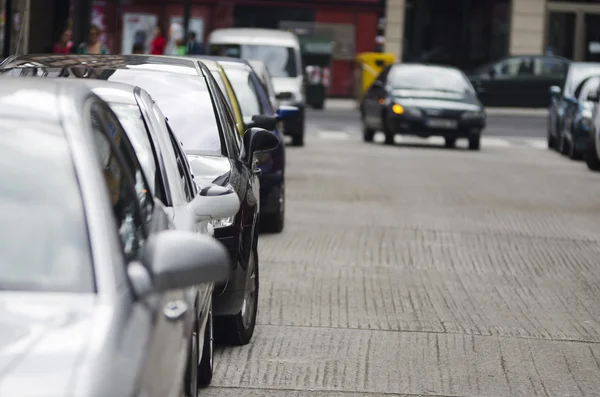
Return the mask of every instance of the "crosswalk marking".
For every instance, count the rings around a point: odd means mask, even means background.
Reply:
[[[547,144],[545,139],[537,138],[505,137],[487,136],[482,136],[481,141],[481,146],[491,148],[508,148],[517,147],[539,149],[547,149]],[[318,130],[316,135],[319,139],[326,140],[344,141],[347,140],[358,141],[363,140],[359,133],[350,133],[346,131],[326,130]],[[439,146],[444,145],[445,141],[443,137],[437,137],[421,138],[413,136],[406,136],[396,135],[395,142],[401,144],[419,144]],[[374,138],[375,143],[381,143],[385,140],[383,134],[377,133]],[[458,147],[466,146],[466,139],[458,139],[457,144]],[[309,133],[308,137],[312,137]]]

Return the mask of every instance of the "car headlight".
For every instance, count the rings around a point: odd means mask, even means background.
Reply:
[[[228,227],[232,225],[233,225],[235,217],[231,217],[227,218],[219,219],[215,220],[211,220],[210,223],[214,229]]]
[[[485,113],[482,111],[467,111],[463,113],[461,117],[463,120],[466,119],[478,119],[483,118],[485,117]]]

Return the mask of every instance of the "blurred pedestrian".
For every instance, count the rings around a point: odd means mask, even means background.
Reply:
[[[154,37],[150,44],[150,54],[155,55],[162,55],[165,53],[165,49],[167,41],[163,34],[160,26],[157,26],[155,30]]]
[[[165,51],[165,55],[178,55],[180,52],[178,47],[181,46],[177,44],[181,41],[183,44],[185,54],[185,44],[184,37],[183,28],[180,24],[175,22],[170,25],[168,38],[167,45]]]
[[[187,50],[187,54],[194,55],[204,55],[204,48],[202,44],[197,41],[196,40],[196,33],[192,31],[191,30],[188,34]]]
[[[54,44],[53,49],[53,54],[66,54],[70,53],[72,48],[74,44],[71,40],[72,34],[71,30],[67,28],[62,31],[58,39]]]
[[[132,54],[145,54],[145,52],[144,45],[141,43],[135,43],[133,46],[132,50]]]
[[[99,39],[100,33],[100,29],[97,25],[93,24],[90,27],[87,41],[79,45],[77,49],[77,54],[100,54],[104,55],[109,53],[108,49],[101,43]]]
[[[179,39],[175,41],[176,53],[176,55],[181,56],[185,56],[187,52],[187,48],[184,41],[185,40]]]

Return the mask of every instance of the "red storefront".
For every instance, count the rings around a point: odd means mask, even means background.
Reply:
[[[335,97],[350,97],[353,93],[353,54],[375,50],[378,20],[384,9],[381,0],[256,0],[192,0],[190,28],[197,32],[198,38],[205,42],[208,35],[214,29],[234,26],[276,28],[277,21],[294,21],[309,24],[318,25],[322,31],[330,32],[332,40],[337,43],[343,41],[343,49],[334,54],[329,95]],[[152,30],[146,26],[157,23],[165,29],[177,18],[183,18],[183,0],[125,0],[117,8],[115,0],[94,1],[96,14],[103,12],[102,21],[105,29],[106,43],[114,53],[127,52],[130,40],[130,36],[134,34],[150,35]],[[132,33],[132,24],[141,28]]]

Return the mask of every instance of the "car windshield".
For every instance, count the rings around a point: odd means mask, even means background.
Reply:
[[[473,92],[473,89],[469,81],[457,70],[446,68],[442,68],[427,66],[408,65],[406,66],[391,67],[388,77],[388,84],[394,89],[422,90],[429,91],[435,91],[452,92],[464,94]]]
[[[588,65],[582,66],[578,65],[574,65],[570,68],[565,84],[564,96],[573,96],[576,89],[582,81],[592,76],[600,74],[600,65]]]
[[[0,290],[64,292],[95,292],[95,287],[89,241],[81,196],[68,145],[59,128],[52,125],[6,119],[1,121],[2,131],[0,135],[0,164],[4,163],[0,177],[0,235]]]
[[[242,45],[234,44],[227,44],[225,45],[215,45],[211,46],[211,54],[216,55],[247,59],[252,60],[262,61],[265,65],[272,77],[298,77],[297,62],[295,52],[292,47],[287,47],[271,45],[252,45],[246,44]]]
[[[237,67],[227,68],[227,74],[240,106],[243,118],[247,123],[252,117],[252,116],[261,114],[259,99],[256,94],[250,74],[248,71]]]
[[[116,114],[133,146],[152,193],[156,191],[154,186],[156,171],[156,164],[151,142],[138,105],[111,102],[109,105],[115,114]]]

